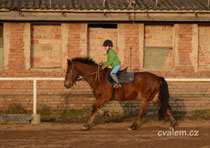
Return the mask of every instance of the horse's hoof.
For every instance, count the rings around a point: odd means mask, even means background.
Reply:
[[[170,124],[170,127],[176,128],[174,127],[177,126],[178,124],[176,121],[172,121]]]
[[[130,127],[127,129],[130,131],[136,130],[134,129]]]
[[[132,131],[137,129],[138,128],[138,124],[135,123],[131,125],[128,129],[128,130]]]
[[[175,128],[170,126],[169,129],[169,130],[173,130],[174,132]]]
[[[90,126],[88,125],[84,125],[82,128],[83,131],[86,131],[90,129]]]
[[[128,129],[129,131],[133,131],[137,129],[136,127],[129,127]]]

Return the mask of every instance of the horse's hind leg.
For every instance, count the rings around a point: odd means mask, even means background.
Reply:
[[[170,127],[174,128],[177,124],[175,119],[174,118],[172,114],[172,112],[171,108],[169,104],[167,104],[166,114],[167,114],[169,118],[171,123],[170,126]],[[159,94],[160,93],[156,94],[153,100],[153,102],[157,104],[159,108],[160,106],[161,108],[161,103],[159,99]]]
[[[140,126],[140,122],[142,118],[146,113],[146,109],[147,109],[148,102],[146,102],[146,100],[142,98],[141,106],[140,109],[140,113],[139,113],[137,121],[132,124],[128,129],[129,130],[135,130]]]
[[[172,114],[172,111],[170,105],[168,104],[167,108],[166,113],[169,117],[171,124],[170,122],[170,127],[172,128],[176,128],[174,127],[178,124],[177,123]]]

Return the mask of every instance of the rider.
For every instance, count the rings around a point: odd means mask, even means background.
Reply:
[[[105,49],[107,56],[107,61],[99,63],[101,64],[99,65],[104,65],[102,66],[107,67],[111,65],[113,69],[112,70],[110,73],[110,75],[112,78],[112,79],[117,83],[113,85],[114,88],[118,88],[122,86],[121,85],[116,75],[119,70],[120,70],[121,66],[121,62],[116,54],[115,50],[113,48],[113,42],[110,40],[105,40],[103,44],[103,48]]]

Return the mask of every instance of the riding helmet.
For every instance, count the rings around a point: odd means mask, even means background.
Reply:
[[[104,47],[108,46],[112,46],[113,48],[113,42],[112,41],[107,39],[108,40],[105,40],[102,46],[106,46]]]

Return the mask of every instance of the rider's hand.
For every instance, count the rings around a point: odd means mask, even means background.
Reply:
[[[103,67],[103,62],[100,62],[99,65],[100,69],[104,68]]]
[[[101,62],[100,61],[99,66],[103,66],[103,62]]]

